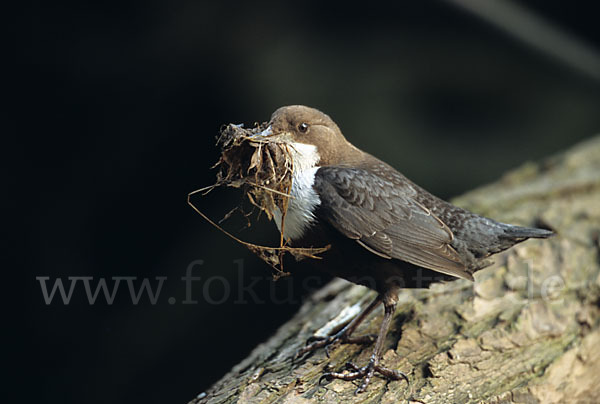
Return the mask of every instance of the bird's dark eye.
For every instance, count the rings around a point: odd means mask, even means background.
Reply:
[[[302,133],[306,133],[308,131],[309,125],[306,123],[302,123],[298,125],[298,130]]]

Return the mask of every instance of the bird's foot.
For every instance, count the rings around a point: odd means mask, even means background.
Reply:
[[[351,371],[347,372],[330,372],[323,374],[319,380],[319,385],[324,379],[327,380],[339,379],[347,381],[351,381],[359,379],[363,379],[360,385],[356,390],[354,394],[358,394],[366,390],[375,372],[379,373],[386,378],[390,380],[397,380],[404,379],[408,384],[409,382],[407,375],[400,371],[387,368],[380,365],[372,358],[367,365],[363,367],[359,367],[350,362],[346,364],[347,369]]]
[[[374,342],[378,336],[371,334],[355,337],[349,336],[342,330],[336,334],[326,337],[312,337],[308,339],[306,346],[298,350],[293,359],[297,359],[308,353],[320,348],[325,347],[326,356],[330,358],[330,352],[333,347],[340,343],[361,344],[369,344]]]

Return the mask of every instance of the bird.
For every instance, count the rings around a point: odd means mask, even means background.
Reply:
[[[279,107],[272,115],[266,128],[252,136],[288,143],[293,167],[290,197],[285,215],[277,209],[272,213],[276,226],[291,245],[303,247],[331,245],[319,260],[311,260],[318,268],[334,276],[369,287],[377,292],[377,298],[336,334],[311,341],[297,353],[299,357],[322,347],[328,348],[337,343],[359,343],[372,342],[372,336],[354,337],[353,332],[374,309],[383,303],[384,315],[369,362],[360,367],[350,363],[348,372],[326,372],[320,379],[360,380],[355,394],[365,391],[375,373],[392,380],[408,379],[404,373],[382,366],[381,359],[384,342],[395,311],[399,291],[404,288],[427,288],[431,283],[459,278],[474,281],[473,273],[491,264],[489,257],[529,238],[547,238],[554,234],[552,230],[524,227],[503,223],[476,214],[438,198],[411,181],[390,165],[353,145],[345,138],[337,124],[326,114],[317,109],[301,105]]]

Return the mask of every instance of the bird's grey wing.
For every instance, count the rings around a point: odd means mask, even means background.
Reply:
[[[453,276],[473,280],[472,276],[466,269],[458,254],[450,245],[454,237],[450,229],[427,208],[413,199],[417,191],[408,183],[393,182],[363,169],[333,166],[320,168],[315,175],[314,187],[321,200],[319,215],[344,235],[355,240],[366,249],[384,258],[397,259]]]

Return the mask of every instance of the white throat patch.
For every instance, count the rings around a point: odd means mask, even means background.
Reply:
[[[292,198],[289,199],[288,208],[285,219],[283,236],[287,239],[297,239],[301,237],[307,229],[315,220],[314,211],[321,201],[313,186],[316,172],[320,168],[316,165],[320,159],[316,146],[312,145],[297,143],[291,143],[290,146],[294,169],[291,193]],[[278,229],[281,231],[282,213],[277,209],[274,213],[274,219]]]

